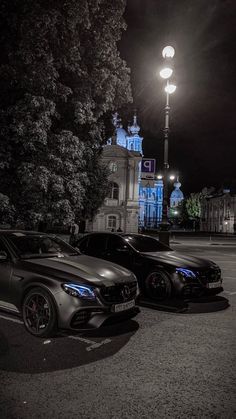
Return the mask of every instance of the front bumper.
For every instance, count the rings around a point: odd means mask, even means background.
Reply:
[[[223,291],[222,282],[222,278],[218,278],[215,282],[219,282],[219,286],[213,288],[209,288],[208,285],[209,284],[215,283],[211,281],[207,281],[207,280],[202,283],[199,278],[193,279],[186,279],[175,273],[172,278],[174,285],[176,296],[178,296],[184,298],[189,298],[200,297],[206,295],[215,295],[220,293]]]
[[[93,301],[79,298],[68,295],[65,291],[61,291],[54,296],[56,301],[58,320],[58,326],[60,329],[83,330],[89,330],[101,327],[105,322],[110,321],[118,322],[135,317],[140,312],[139,308],[135,305],[129,309],[118,312],[117,313],[113,311],[114,304],[105,304],[97,295],[97,299]]]

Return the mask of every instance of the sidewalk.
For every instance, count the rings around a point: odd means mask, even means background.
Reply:
[[[201,246],[210,246],[208,245],[215,246],[235,246],[236,248],[236,239],[230,238],[211,238],[213,239],[205,238],[198,238],[200,237],[192,238],[184,237],[180,237],[178,238],[172,238],[170,241],[170,245],[173,244],[184,244],[192,246],[196,245]]]

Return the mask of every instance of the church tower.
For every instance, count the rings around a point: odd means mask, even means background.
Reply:
[[[132,124],[129,124],[126,131],[123,127],[122,121],[117,112],[113,114],[114,135],[107,141],[107,145],[103,147],[102,159],[105,165],[110,168],[109,185],[109,192],[102,206],[94,219],[87,223],[87,231],[116,231],[118,228],[125,232],[138,232],[139,229],[146,228],[157,228],[162,219],[163,191],[163,180],[156,177],[151,180],[141,180],[141,164],[143,155],[143,151],[142,147],[143,139],[140,135],[140,127],[137,121],[137,114],[135,110]],[[175,207],[184,197],[180,188],[181,184],[178,180],[174,185],[176,189],[171,193],[170,202],[170,207]]]
[[[114,134],[103,148],[102,157],[102,162],[110,169],[109,182],[109,189],[108,194],[98,212],[93,219],[87,222],[87,231],[120,231],[132,233],[138,233],[139,199],[139,177],[141,162],[141,154],[138,150],[128,148],[128,133],[123,127],[121,120],[116,112],[113,116]],[[140,142],[137,141],[137,147],[140,147]]]
[[[142,143],[143,139],[144,138],[139,136],[140,127],[139,126],[137,123],[137,116],[136,111],[135,111],[133,119],[133,123],[132,125],[128,125],[128,134],[126,138],[127,138],[127,147],[129,150],[133,150],[139,152],[143,157]]]

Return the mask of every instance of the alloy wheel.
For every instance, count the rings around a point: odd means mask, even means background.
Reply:
[[[152,271],[147,277],[145,283],[146,287],[146,291],[149,297],[156,300],[163,300],[169,298],[171,295],[171,283],[168,276],[165,272],[159,271]]]
[[[46,291],[42,290],[31,290],[27,295],[24,301],[23,306],[23,318],[26,329],[32,334],[36,336],[47,336],[51,333],[55,326],[56,321],[55,310],[53,302],[51,297]]]

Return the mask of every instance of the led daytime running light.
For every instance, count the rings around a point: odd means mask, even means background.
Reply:
[[[79,285],[71,283],[67,283],[62,285],[63,290],[68,294],[75,297],[86,299],[96,299],[96,297],[94,292],[91,287]]]
[[[196,274],[191,270],[184,268],[176,268],[176,272],[180,274],[186,278],[196,278]]]

